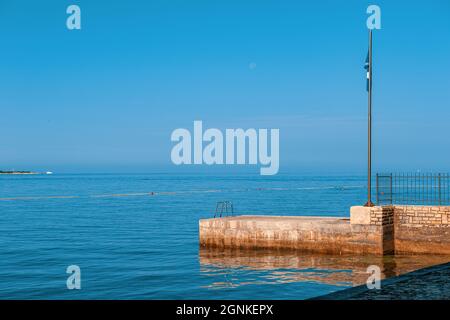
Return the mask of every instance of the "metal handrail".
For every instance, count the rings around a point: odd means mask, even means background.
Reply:
[[[231,215],[234,215],[234,207],[232,202],[230,201],[221,201],[216,203],[216,207],[214,215],[214,218],[218,217],[222,217],[224,213],[228,216],[231,212]]]

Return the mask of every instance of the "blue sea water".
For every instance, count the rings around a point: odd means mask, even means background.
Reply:
[[[53,175],[0,175],[0,299],[303,299],[324,294],[354,285],[356,264],[339,257],[318,257],[296,253],[260,252],[229,252],[199,249],[198,236],[198,219],[213,217],[216,202],[227,200],[234,203],[236,214],[348,216],[349,206],[365,202],[364,177],[346,176],[329,177],[284,175],[265,177],[250,175],[208,175],[138,174],[129,175],[109,174],[57,174]],[[66,269],[71,264],[81,268],[81,290],[68,290]]]

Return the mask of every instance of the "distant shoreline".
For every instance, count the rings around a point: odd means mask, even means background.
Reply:
[[[42,172],[24,171],[0,171],[0,175],[30,175],[47,174],[51,174],[51,172]]]
[[[12,174],[10,175],[15,174],[39,174],[38,172],[26,171],[0,171],[0,174]]]

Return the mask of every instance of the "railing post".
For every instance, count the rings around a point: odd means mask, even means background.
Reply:
[[[377,172],[376,177],[376,202],[378,206],[380,204],[379,199],[379,175]]]
[[[392,203],[390,203],[392,206],[393,202],[393,175],[391,172],[390,177],[390,202]]]
[[[441,175],[439,172],[438,177],[438,194],[439,202],[439,206],[441,206]]]
[[[215,213],[214,214],[214,218],[216,218],[217,213],[218,215],[219,202],[217,202],[216,205]]]

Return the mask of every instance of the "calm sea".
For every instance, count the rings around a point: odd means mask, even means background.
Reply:
[[[282,175],[274,177],[262,177],[251,175],[196,175],[146,174],[124,175],[111,174],[93,175],[34,175],[0,176],[0,299],[299,299],[310,298],[365,282],[367,265],[380,264],[386,277],[442,261],[441,257],[388,257],[383,259],[374,257],[308,255],[292,252],[200,250],[198,243],[198,219],[212,217],[217,201],[232,201],[238,214],[347,216],[351,205],[365,203],[364,177],[348,176],[333,177]],[[68,290],[66,269],[70,264],[81,267],[81,290]]]

